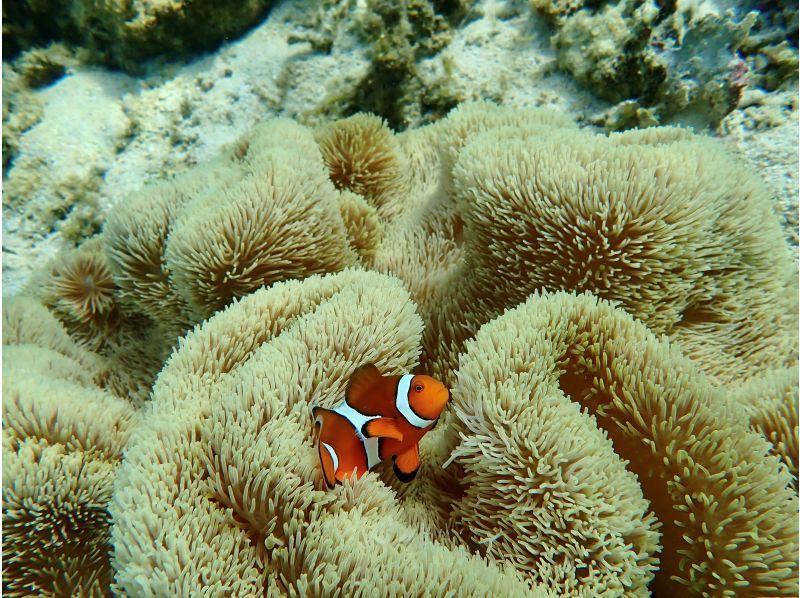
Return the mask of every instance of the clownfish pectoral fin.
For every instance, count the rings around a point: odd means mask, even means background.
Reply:
[[[398,427],[395,419],[387,417],[380,417],[369,421],[362,427],[362,433],[367,437],[375,437],[390,438],[399,441],[403,441],[403,434]]]
[[[419,444],[414,444],[396,455],[393,459],[393,469],[399,480],[406,483],[411,481],[415,478],[420,465],[419,456]]]
[[[373,388],[382,378],[380,372],[375,365],[370,362],[359,367],[354,371],[349,380],[345,390],[345,394],[346,400],[349,405],[357,408],[364,403]]]

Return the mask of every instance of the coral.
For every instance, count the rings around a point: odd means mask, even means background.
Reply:
[[[797,47],[792,48],[787,41],[783,40],[779,43],[758,48],[753,67],[754,74],[752,84],[759,83],[759,87],[768,90],[780,89],[785,86],[791,89],[792,82],[796,82],[794,76],[797,72],[799,64]]]
[[[3,12],[3,27],[4,49],[9,49],[11,55],[32,46],[54,41],[73,42],[81,48],[84,61],[105,63],[133,72],[141,72],[143,61],[161,55],[175,58],[213,49],[225,40],[242,33],[264,16],[271,4],[268,0],[248,0],[244,2],[162,2],[151,0],[136,0],[132,2],[109,1],[105,2],[77,1],[65,7],[59,3],[47,2],[23,3]]]
[[[766,4],[748,0],[741,9],[757,11],[757,17],[750,34],[742,45],[741,51],[745,56],[751,72],[751,86],[767,90],[785,89],[797,92],[798,50],[798,7],[796,3],[780,1]]]
[[[43,111],[41,101],[34,95],[22,76],[5,63],[3,63],[2,72],[4,92],[2,102],[3,112],[2,145],[3,166],[4,172],[10,167],[19,150],[20,136],[26,131],[32,127],[41,119]]]
[[[25,52],[14,61],[15,68],[19,71],[27,85],[34,89],[51,84],[63,76],[69,68],[75,68],[78,64],[78,60],[66,45],[58,43],[54,43],[43,49],[35,48]]]
[[[123,448],[138,418],[130,404],[103,391],[94,384],[95,372],[65,354],[84,355],[75,345],[68,352],[62,335],[62,352],[30,344],[5,346],[3,358],[3,593],[14,596],[74,594],[104,595],[112,577],[109,560],[110,517],[107,508]],[[22,328],[41,326],[36,309],[21,311],[19,298],[10,310],[4,305],[5,324],[16,316]],[[3,341],[34,340],[33,336],[16,335]],[[48,322],[51,329],[57,329],[56,322]]]
[[[654,25],[650,20],[638,21],[627,13],[627,3],[621,2],[613,5],[606,5],[599,12],[581,10],[566,20],[553,39],[560,66],[573,74],[577,81],[603,97],[615,102],[635,96],[652,97],[657,91],[648,86],[658,86],[666,77],[665,68],[654,61],[650,54],[642,54],[641,29]]]
[[[393,509],[392,493],[380,485],[374,473],[331,493],[324,492],[313,446],[308,411],[312,402],[331,405],[336,402],[351,370],[365,359],[374,360],[384,372],[408,369],[417,357],[422,324],[398,281],[373,273],[347,271],[324,277],[313,276],[301,282],[280,283],[254,293],[222,311],[187,336],[162,373],[154,389],[152,410],[130,444],[114,497],[116,590],[123,593],[138,592],[174,593],[193,586],[200,575],[208,591],[223,587],[234,593],[328,591],[353,581],[353,570],[368,588],[393,587],[401,594],[418,593],[423,588],[460,589],[466,593],[496,591],[521,595],[527,587],[516,575],[461,552],[452,553],[401,526]],[[383,562],[379,536],[362,533],[361,523],[380,525],[383,540],[403,539],[405,544],[391,546],[397,569],[369,565]],[[354,541],[367,549],[354,554],[351,547],[328,534],[347,525]],[[427,555],[449,566],[445,569],[425,566],[419,555]],[[179,559],[184,550],[192,559]],[[170,537],[168,545],[157,540]]]
[[[399,3],[383,0],[369,0],[367,10],[357,13],[355,21],[362,38],[368,43],[371,62],[370,69],[355,90],[353,103],[358,110],[375,112],[386,118],[394,129],[402,130],[412,124],[432,120],[445,113],[458,103],[455,96],[447,90],[447,83],[441,83],[438,95],[430,94],[424,87],[417,71],[417,61],[438,52],[450,42],[451,29],[465,17],[472,3],[468,0],[453,2],[431,2],[427,0],[405,0]]]
[[[551,17],[556,29],[552,42],[561,68],[570,72],[577,81],[599,96],[625,106],[612,109],[603,118],[610,129],[628,125],[679,122],[700,128],[717,126],[725,115],[736,107],[748,82],[750,69],[736,51],[745,44],[758,16],[758,12],[746,13],[744,7],[735,14],[721,14],[686,3],[633,2],[628,0],[613,2],[552,2],[532,0],[531,5]]]
[[[562,19],[569,16],[588,5],[584,0],[530,0],[530,5],[537,10],[547,15],[552,18]],[[588,2],[589,6],[597,3],[595,2]]]
[[[594,124],[604,126],[606,130],[613,131],[620,131],[628,129],[653,127],[660,123],[653,108],[644,108],[635,100],[627,100],[619,103],[590,121]]]
[[[3,52],[7,60],[30,46],[46,43],[54,34],[58,30],[64,26],[68,20],[67,8],[63,3],[52,0],[46,0],[39,2],[30,2],[10,3],[3,6],[2,17]]]
[[[293,17],[300,29],[296,38],[308,42],[315,50],[329,54],[333,45],[355,34],[365,50],[368,67],[358,74],[355,81],[343,88],[340,84],[312,110],[300,117],[305,122],[317,122],[322,116],[327,121],[361,112],[374,113],[385,119],[394,130],[401,130],[441,118],[464,97],[453,88],[450,74],[441,75],[434,85],[426,85],[421,79],[418,66],[421,61],[438,55],[449,44],[454,30],[466,20],[477,3],[472,0],[441,1],[437,0],[369,0],[362,3],[331,3],[315,11],[304,11]],[[295,87],[294,70],[291,65],[284,74],[283,87]]]
[[[452,511],[455,523],[491,556],[527,566],[564,589],[595,596],[606,590],[647,595],[645,586],[652,571],[653,520],[642,516],[643,502],[634,483],[619,473],[619,456],[627,460],[661,525],[662,552],[652,591],[666,595],[745,592],[749,595],[791,595],[797,592],[797,497],[790,486],[791,478],[760,435],[747,429],[743,409],[709,384],[693,363],[622,310],[588,294],[538,294],[481,329],[462,356],[453,393],[459,443],[454,453],[455,465],[462,467],[465,492]],[[615,587],[601,577],[604,568],[620,576]],[[595,577],[575,585],[576,570]],[[594,426],[604,428],[617,455]]]

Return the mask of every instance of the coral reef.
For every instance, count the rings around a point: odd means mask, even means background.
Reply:
[[[426,85],[420,77],[419,64],[426,59],[437,55],[448,45],[455,29],[467,20],[475,4],[474,0],[368,0],[362,3],[352,2],[334,3],[309,15],[306,10],[293,16],[303,31],[295,37],[309,42],[314,50],[330,54],[333,45],[347,36],[353,36],[363,45],[367,66],[343,89],[339,86],[328,94],[316,108],[305,116],[305,120],[316,120],[322,113],[329,118],[345,117],[358,112],[375,113],[385,119],[395,131],[441,118],[464,97],[452,89],[450,77],[444,76],[434,85]],[[285,84],[291,87],[294,76],[291,67],[285,75]]]
[[[19,72],[26,84],[33,89],[43,87],[53,83],[66,74],[69,69],[73,69],[79,67],[79,60],[71,49],[64,44],[54,43],[44,48],[35,48],[25,52],[14,61],[14,69]]]
[[[425,93],[416,68],[417,61],[438,51],[449,42],[451,27],[463,18],[469,8],[471,0],[458,0],[454,2],[440,2],[425,0],[405,0],[401,2],[382,0],[368,0],[366,10],[360,12],[356,22],[360,32],[370,45],[371,68],[355,90],[351,105],[358,110],[378,113],[384,117],[395,130],[402,130],[411,124],[421,122],[424,113],[429,120],[432,115],[442,115],[458,103],[458,98],[446,96],[433,100],[433,96]]]
[[[77,45],[81,50],[85,60],[104,63],[134,72],[141,71],[142,61],[164,54],[175,57],[213,49],[229,37],[239,35],[265,15],[271,3],[267,0],[248,0],[244,2],[161,2],[150,0],[136,0],[132,2],[75,2],[65,6],[55,2],[18,3],[3,10],[3,49],[9,55],[14,55],[23,50],[52,41],[65,42]]]
[[[22,134],[36,124],[42,116],[41,102],[33,94],[23,78],[4,62],[3,67],[3,84],[4,90],[3,101],[2,152],[4,174],[11,165],[19,149],[19,139]]]
[[[774,17],[775,10],[764,10],[762,4],[746,3],[725,13],[710,6],[692,3],[620,2],[571,2],[532,0],[531,5],[551,18],[556,28],[552,41],[558,57],[559,66],[572,74],[576,80],[596,94],[618,104],[596,120],[611,129],[679,122],[700,128],[717,126],[738,104],[746,87],[753,84],[774,90],[793,78],[797,67],[796,23],[794,49],[783,39],[791,26]]]
[[[376,586],[398,594],[547,595],[546,588],[568,595],[749,592],[754,595],[790,595],[797,590],[797,333],[796,269],[761,181],[715,143],[686,129],[666,127],[603,136],[583,131],[561,114],[541,109],[513,109],[480,102],[462,106],[435,124],[394,134],[379,116],[360,114],[312,130],[283,118],[265,121],[211,160],[171,179],[151,183],[112,209],[103,234],[52,265],[29,291],[51,309],[24,297],[6,302],[4,342],[21,345],[10,350],[9,372],[39,351],[34,374],[88,391],[99,402],[148,404],[125,449],[111,499],[114,593],[180,595],[198,587],[237,594],[369,594]],[[422,466],[414,483],[401,486],[385,467],[329,492],[324,491],[313,443],[310,404],[337,404],[352,369],[371,360],[384,374],[419,369],[451,382],[455,406],[420,444]],[[26,552],[16,566],[31,572],[41,563]],[[77,576],[68,587],[85,589],[95,578]],[[105,518],[91,528],[101,539],[108,529]]]

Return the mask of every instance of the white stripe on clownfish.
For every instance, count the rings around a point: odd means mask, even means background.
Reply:
[[[357,436],[364,446],[367,458],[367,468],[370,469],[381,461],[379,454],[379,438],[375,437],[365,437],[362,432],[363,427],[367,422],[380,417],[379,415],[371,416],[366,416],[350,406],[345,400],[338,406],[332,410],[346,419],[354,428]]]
[[[406,374],[400,378],[398,382],[396,398],[396,406],[401,415],[413,426],[422,429],[431,425],[437,420],[430,420],[421,418],[414,412],[409,403],[409,393],[412,380],[414,376],[411,374]]]
[[[334,473],[337,471],[339,462],[337,454],[332,446],[324,442],[322,442],[323,447],[327,450],[332,460],[333,464],[333,469]]]

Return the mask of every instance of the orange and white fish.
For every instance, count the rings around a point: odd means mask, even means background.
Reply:
[[[382,376],[374,364],[369,363],[361,366],[353,373],[346,388],[344,401],[333,410],[315,406],[312,411],[317,431],[319,457],[325,482],[329,489],[351,475],[359,477],[382,461],[392,457],[394,473],[401,481],[408,482],[415,478],[419,465],[419,442],[426,432],[433,428],[449,399],[449,392],[441,382],[424,375]]]

